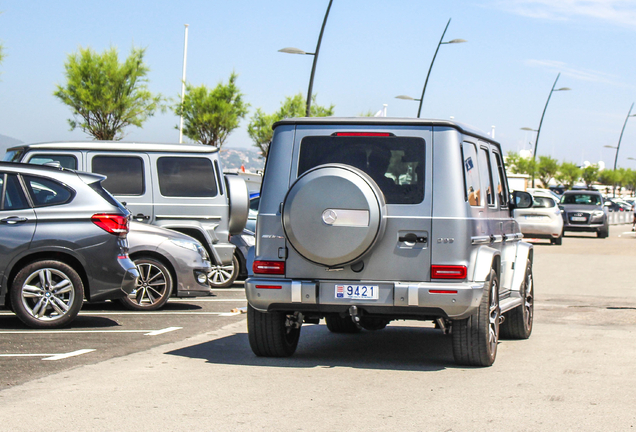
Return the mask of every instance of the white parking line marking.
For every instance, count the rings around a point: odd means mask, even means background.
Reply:
[[[153,336],[162,334],[173,331],[178,330],[183,328],[181,327],[171,327],[163,329],[152,331],[148,333],[147,333],[143,335],[149,336]]]
[[[53,361],[67,358],[84,354],[94,351],[96,350],[94,349],[81,349],[83,350],[79,350],[72,352],[64,354],[57,354],[50,357],[44,358],[41,360],[46,360]]]
[[[77,356],[91,352],[95,351],[95,349],[83,349],[72,352],[57,354],[0,354],[0,357],[45,357],[41,359],[43,360],[53,361],[72,357]]]
[[[153,336],[177,330],[182,329],[182,327],[170,327],[165,329],[155,330],[142,329],[132,330],[24,330],[4,331],[0,331],[0,334],[62,334],[71,333],[75,334],[98,333],[144,333],[144,335]]]
[[[210,312],[194,311],[187,312],[181,311],[158,311],[136,312],[130,312],[126,311],[118,312],[103,312],[96,311],[92,312],[80,312],[79,315],[84,316],[94,316],[117,315],[214,315],[223,317],[236,315],[236,313]],[[0,312],[0,316],[15,316],[15,314],[11,312]],[[49,333],[51,331],[45,331],[45,333]],[[2,333],[0,330],[0,334]],[[123,330],[120,331],[124,332]]]

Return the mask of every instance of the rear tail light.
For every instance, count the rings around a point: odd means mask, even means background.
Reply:
[[[285,261],[254,261],[253,266],[253,270],[254,274],[262,274],[285,275]]]
[[[467,267],[459,265],[431,265],[431,279],[465,279],[467,275]]]
[[[116,235],[120,237],[125,237],[129,230],[129,222],[127,217],[119,214],[110,214],[102,213],[100,214],[94,214],[91,218],[92,222],[109,233]]]
[[[282,289],[282,286],[278,285],[255,285],[256,289]]]

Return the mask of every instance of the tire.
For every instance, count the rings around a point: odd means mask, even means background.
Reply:
[[[212,270],[208,274],[209,284],[211,288],[226,288],[232,286],[239,274],[240,270],[240,263],[235,253],[232,258],[232,263],[229,265],[212,265]]]
[[[557,237],[559,238],[552,238],[551,240],[551,244],[556,245],[562,245],[562,236]]]
[[[480,304],[476,313],[466,319],[454,321],[452,326],[453,352],[456,363],[467,366],[490,366],[495,362],[499,333],[500,310],[499,303],[499,284],[496,272],[491,269]]]
[[[500,337],[508,339],[528,339],[532,332],[534,311],[534,293],[532,267],[532,262],[528,259],[522,288],[523,304],[505,314],[505,320],[502,324],[500,330]]]
[[[84,297],[84,287],[81,278],[73,268],[62,262],[54,260],[41,260],[27,265],[18,272],[11,284],[11,296],[12,308],[20,320],[29,327],[46,329],[57,328],[65,326],[75,319],[81,309]]]
[[[298,344],[301,327],[296,328],[291,324],[289,315],[283,312],[272,312],[264,313],[258,311],[248,304],[247,317],[248,337],[251,349],[258,357],[288,357],[294,354]]]
[[[326,316],[325,315],[325,319],[327,327],[332,333],[339,333],[352,334],[359,333],[361,329],[351,318],[350,316],[341,317],[339,314],[331,314]]]
[[[168,301],[172,292],[174,284],[171,271],[164,264],[156,259],[150,257],[140,256],[133,260],[140,274],[134,291],[126,297],[119,299],[120,303],[127,309],[132,310],[142,310],[149,311],[159,309],[165,305]]]
[[[605,238],[609,237],[609,228],[601,228],[597,233],[597,237],[600,238]]]

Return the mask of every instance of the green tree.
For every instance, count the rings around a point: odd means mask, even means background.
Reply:
[[[563,162],[559,168],[559,171],[555,178],[558,182],[566,187],[566,189],[571,189],[572,187],[579,179],[581,177],[582,171],[576,164],[568,162]]]
[[[626,169],[625,178],[624,184],[631,192],[633,196],[636,189],[636,171],[635,171],[631,169]]]
[[[272,114],[266,114],[258,107],[248,126],[248,133],[257,148],[261,151],[263,157],[267,158],[269,147],[273,134],[272,126],[276,122],[286,118],[303,117],[306,113],[306,100],[301,93],[293,96],[287,96],[281,104],[280,109]],[[312,95],[311,117],[323,117],[332,116],[334,112],[334,104],[327,107],[320,106],[315,103],[316,99],[316,95]]]
[[[506,156],[506,164],[513,174],[527,174],[531,176],[537,173],[537,165],[536,161],[531,158],[522,157],[522,156],[515,152],[509,151]]]
[[[549,156],[540,156],[536,167],[538,176],[544,188],[547,188],[550,180],[558,173],[559,168],[559,164],[557,160]]]
[[[146,49],[134,48],[123,64],[119,62],[117,48],[111,48],[100,54],[89,48],[80,48],[79,53],[69,54],[65,67],[66,82],[65,86],[57,85],[57,89],[53,94],[72,109],[73,119],[68,120],[72,130],[79,128],[96,139],[101,140],[121,140],[124,128],[131,125],[139,127],[160,108],[161,96],[152,94],[147,87],[149,68],[142,62]]]
[[[582,172],[582,178],[585,183],[588,189],[594,182],[598,181],[599,173],[599,169],[597,165],[591,165],[584,168]]]
[[[213,90],[204,85],[196,87],[187,84],[183,102],[176,104],[173,109],[177,116],[183,116],[184,127],[183,131],[184,135],[193,140],[203,144],[212,145],[221,148],[230,133],[238,127],[240,120],[246,116],[249,104],[244,102],[242,94],[236,84],[238,75],[233,72],[230,76],[227,84],[219,83]]]

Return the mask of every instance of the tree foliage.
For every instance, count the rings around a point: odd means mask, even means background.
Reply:
[[[547,188],[550,181],[557,174],[559,170],[559,164],[557,160],[549,156],[539,156],[539,160],[536,168],[539,179],[543,185],[544,188]]]
[[[101,140],[121,140],[124,128],[131,125],[139,127],[160,107],[161,96],[152,94],[147,87],[149,69],[143,62],[145,49],[133,48],[130,55],[123,63],[119,62],[117,48],[111,48],[100,54],[89,48],[80,48],[78,52],[69,55],[65,67],[66,85],[58,85],[54,95],[72,109],[73,119],[68,120],[72,130],[79,128],[96,139]]]
[[[213,90],[204,85],[198,86],[187,85],[183,103],[176,104],[173,108],[175,113],[179,116],[183,115],[184,126],[183,131],[184,135],[193,140],[203,144],[212,145],[221,148],[230,133],[238,127],[240,120],[246,116],[249,105],[243,100],[243,96],[236,84],[238,75],[233,72],[230,76],[227,84],[219,83]]]
[[[558,182],[566,187],[566,189],[571,189],[572,187],[579,179],[581,177],[582,171],[576,164],[569,162],[563,162],[560,167],[558,174],[554,177]]]
[[[267,158],[269,147],[273,134],[272,126],[276,122],[286,118],[303,117],[306,113],[306,100],[301,93],[293,96],[287,96],[281,104],[279,110],[271,114],[266,114],[258,107],[248,126],[248,133],[254,143],[254,146],[260,149],[263,157]],[[331,105],[327,108],[316,104],[316,95],[312,95],[311,117],[323,117],[332,116],[334,112],[334,105]]]
[[[506,156],[507,165],[513,174],[526,174],[532,176],[533,174],[536,175],[537,171],[537,165],[536,161],[531,158],[522,157],[522,156],[515,152],[509,151]]]
[[[596,165],[589,165],[582,170],[582,178],[585,183],[588,189],[594,182],[598,181],[599,173],[599,167]]]

